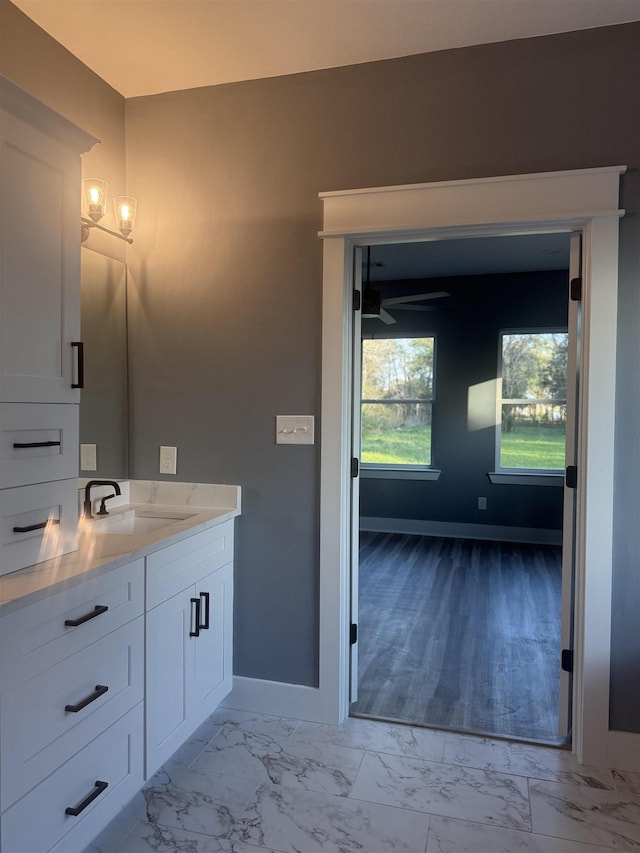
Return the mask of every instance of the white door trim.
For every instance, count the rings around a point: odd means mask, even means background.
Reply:
[[[612,547],[612,525],[618,251],[619,183],[624,166],[602,168],[323,193],[324,213],[323,329],[322,342],[322,444],[320,489],[320,641],[318,719],[338,723],[348,715],[349,633],[350,427],[352,257],[354,246],[390,242],[551,231],[583,230],[583,322],[577,492],[574,711],[573,745],[580,762],[605,766],[608,760]]]

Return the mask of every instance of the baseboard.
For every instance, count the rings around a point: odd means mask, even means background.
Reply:
[[[223,707],[276,716],[286,717],[320,723],[335,722],[335,720],[325,719],[324,706],[319,689],[306,686],[235,676],[232,691],[222,703]]]
[[[609,731],[607,742],[607,766],[615,769],[631,771],[636,773],[640,772],[640,734],[615,731]]]
[[[510,542],[562,545],[562,530],[464,523],[434,521],[414,519],[407,519],[361,516],[360,521],[360,530],[370,532],[402,533],[409,534]]]

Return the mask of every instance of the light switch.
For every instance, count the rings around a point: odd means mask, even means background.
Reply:
[[[276,418],[276,444],[314,444],[314,415],[278,415]]]

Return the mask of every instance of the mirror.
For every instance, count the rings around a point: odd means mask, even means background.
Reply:
[[[128,473],[127,449],[128,445],[126,288],[126,267],[124,263],[82,247],[81,254],[81,335],[84,342],[84,388],[81,393],[80,416],[80,443],[96,445],[96,470],[83,469],[81,455],[80,476],[116,479],[126,478]]]

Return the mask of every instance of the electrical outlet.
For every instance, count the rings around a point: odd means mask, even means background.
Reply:
[[[478,497],[478,510],[486,510],[487,508],[487,498],[485,497]]]
[[[159,470],[161,474],[171,474],[175,475],[177,471],[177,447],[161,446],[160,449],[160,461]]]
[[[97,463],[96,444],[80,444],[80,469],[83,471],[97,471]]]

